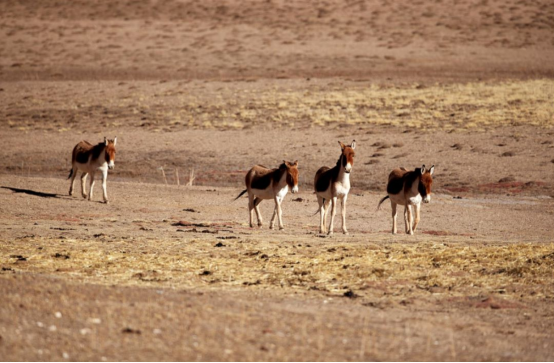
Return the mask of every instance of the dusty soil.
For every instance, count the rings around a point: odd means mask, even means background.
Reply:
[[[548,1],[528,1],[524,0],[465,2],[450,0],[429,3],[414,1],[306,1],[293,3],[286,1],[189,1],[169,0],[152,4],[147,2],[107,1],[92,2],[81,0],[62,5],[55,0],[42,1],[38,3],[7,0],[0,4],[2,19],[2,78],[19,80],[68,79],[209,79],[306,78],[347,77],[367,79],[420,80],[424,78],[441,81],[462,79],[553,76],[553,38],[552,34],[554,5]]]
[[[474,196],[456,199],[446,194],[435,194],[432,203],[424,208],[421,230],[414,236],[390,235],[389,207],[376,213],[375,208],[381,194],[370,192],[350,196],[348,211],[349,235],[324,238],[317,234],[316,200],[308,190],[285,202],[285,231],[248,228],[245,199],[231,202],[239,189],[224,187],[196,187],[113,181],[109,185],[112,202],[107,205],[66,196],[67,182],[61,179],[1,176],[2,286],[5,301],[1,310],[2,357],[18,359],[107,359],[294,360],[471,359],[504,360],[551,359],[554,246],[551,241],[552,199],[543,197]],[[266,221],[271,211],[270,203],[261,204]]]
[[[554,154],[554,4],[546,1],[418,2],[301,2],[167,1],[152,3],[116,1],[29,2],[1,1],[0,10],[0,359],[11,360],[554,360],[554,313],[553,172]],[[243,175],[256,162],[274,167],[284,159],[300,163],[300,194],[287,196],[284,206],[285,231],[267,229],[273,206],[268,201],[261,204],[265,225],[261,230],[248,228],[246,199],[232,200],[243,188]],[[432,203],[422,207],[422,221],[415,236],[391,235],[390,204],[375,210],[392,167],[436,166]],[[340,152],[337,141],[358,143],[347,213],[348,236],[342,235],[337,220],[334,237],[319,236],[312,177],[321,165],[334,165]],[[99,182],[92,203],[78,196],[67,196],[71,149],[79,140],[98,141],[118,135],[116,167],[108,177],[109,204],[102,204]]]

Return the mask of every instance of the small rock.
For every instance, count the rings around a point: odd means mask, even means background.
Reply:
[[[27,258],[22,256],[23,255],[11,255],[8,257],[17,259],[17,261],[27,261]]]
[[[359,296],[352,291],[353,290],[349,290],[342,295],[349,298],[356,298]]]
[[[140,335],[141,333],[141,331],[137,329],[134,329],[127,327],[123,329],[122,328],[122,333],[129,334],[135,334]]]
[[[374,164],[379,163],[379,160],[375,159],[372,159],[367,162],[363,164],[367,165],[371,165]]]
[[[89,323],[96,324],[101,324],[101,319],[99,318],[89,318],[88,321]]]
[[[502,178],[498,181],[498,183],[502,183],[513,182],[517,180],[514,177],[510,176]]]
[[[201,212],[194,210],[196,209],[189,208],[183,209],[184,212],[196,213],[200,213]]]
[[[55,317],[59,319],[60,318],[62,318],[62,316],[61,312],[57,312],[53,315],[55,315]]]

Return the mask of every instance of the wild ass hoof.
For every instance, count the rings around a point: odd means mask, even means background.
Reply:
[[[285,229],[284,226],[280,226],[279,229],[280,230],[284,230]]]
[[[109,204],[109,200],[104,200],[103,203],[105,204]]]
[[[270,230],[273,230],[274,229],[274,225],[272,223],[269,227]]]
[[[346,235],[350,234],[349,233],[347,230],[343,230],[343,234]]]
[[[332,236],[333,235],[333,231],[329,231],[327,234],[329,235],[327,236]]]

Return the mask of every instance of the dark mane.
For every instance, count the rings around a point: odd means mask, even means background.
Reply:
[[[92,156],[92,160],[97,160],[105,149],[106,146],[104,142],[101,142],[94,146],[91,150]]]

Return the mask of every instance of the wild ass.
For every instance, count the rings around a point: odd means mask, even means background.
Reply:
[[[246,189],[241,192],[235,199],[237,199],[247,192],[249,200],[249,219],[250,227],[253,227],[253,221],[252,210],[255,210],[258,221],[258,226],[261,227],[263,222],[258,206],[263,199],[274,199],[275,203],[275,209],[270,224],[270,229],[274,229],[274,223],[276,215],[278,216],[279,230],[284,229],[282,218],[282,210],[281,205],[289,189],[294,193],[298,192],[298,161],[291,163],[287,161],[283,161],[279,168],[270,169],[261,165],[257,165],[250,169],[245,178]]]
[[[395,169],[390,173],[387,188],[388,195],[379,201],[378,210],[381,205],[386,199],[390,198],[391,202],[393,223],[392,230],[393,235],[397,233],[396,212],[398,204],[405,206],[404,215],[406,233],[413,235],[417,227],[420,220],[420,212],[421,202],[429,203],[431,198],[431,189],[433,181],[434,165],[427,170],[424,164],[421,168],[417,168],[413,171],[409,171],[404,168],[399,168]],[[413,219],[412,207],[415,207],[415,222]]]
[[[342,230],[344,234],[348,233],[345,222],[346,218],[346,203],[350,187],[350,174],[354,161],[355,154],[354,150],[356,145],[355,140],[348,146],[339,141],[341,148],[341,154],[337,162],[335,167],[331,168],[325,166],[320,168],[316,173],[314,180],[314,188],[318,199],[320,218],[320,233],[326,233],[327,216],[329,203],[332,202],[332,212],[328,232],[330,236],[333,232],[333,224],[336,213],[337,198],[342,200]]]
[[[90,190],[87,199],[92,200],[93,196],[93,190],[95,179],[95,174],[98,169],[102,172],[103,202],[108,203],[106,184],[108,169],[114,169],[115,151],[117,136],[112,141],[104,137],[104,141],[96,145],[93,145],[86,141],[81,141],[74,147],[72,155],[72,168],[67,179],[71,178],[71,182],[69,192],[70,197],[73,193],[74,181],[78,171],[82,171],[81,180],[81,189],[83,198],[87,198],[86,188],[86,179],[88,174],[90,174]]]

